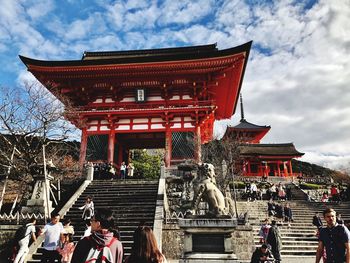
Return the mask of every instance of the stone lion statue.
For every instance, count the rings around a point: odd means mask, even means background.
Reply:
[[[217,216],[228,215],[233,211],[232,207],[233,207],[231,199],[224,197],[223,193],[219,190],[216,184],[215,173],[213,164],[208,163],[204,163],[199,166],[197,177],[193,181],[194,196],[192,203],[192,209],[191,213],[194,214],[198,207],[201,201],[208,203],[209,209],[209,215],[217,217]]]

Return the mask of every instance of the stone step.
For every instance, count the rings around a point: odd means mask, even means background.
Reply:
[[[314,262],[317,246],[318,248],[318,239],[316,236],[316,227],[312,225],[312,219],[316,212],[320,212],[322,217],[322,211],[330,204],[318,204],[302,201],[294,201],[288,202],[292,209],[294,220],[289,227],[285,221],[282,225],[278,225],[281,235],[283,247],[281,253],[283,262],[290,263],[286,259],[288,258],[296,260],[290,262],[302,262],[304,263],[312,261],[304,261],[303,258],[310,258]],[[245,211],[249,211],[249,220],[254,232],[254,245],[259,246],[260,238],[258,234],[263,220],[268,217],[267,214],[267,201],[257,201],[255,202],[238,202],[238,209],[239,213],[244,213]],[[350,203],[346,204],[342,204],[341,208],[334,207],[336,211],[341,213],[344,220],[350,219]],[[286,202],[279,202],[283,205]],[[298,261],[299,257],[302,261]],[[273,218],[269,216],[270,220]]]
[[[103,207],[107,207],[113,211],[114,213],[116,225],[119,227],[121,238],[124,248],[125,256],[130,253],[133,240],[133,232],[142,220],[147,225],[153,227],[158,188],[158,181],[128,181],[113,180],[111,181],[93,181],[70,209],[65,216],[71,219],[73,227],[75,225],[75,231],[74,240],[79,241],[85,230],[84,223],[81,218],[83,210],[77,209],[83,205],[87,196],[92,196],[94,201],[95,208]],[[27,262],[40,262],[41,255],[40,249],[38,249],[37,253],[33,255],[33,260]],[[139,185],[141,183],[144,185]]]
[[[289,256],[294,255],[292,256],[298,255],[302,256],[303,255],[311,255],[315,256],[316,254],[316,249],[318,248],[313,248],[315,249],[309,249],[311,250],[305,249],[292,250],[286,249],[282,249],[281,252],[282,262],[284,257],[285,256]]]

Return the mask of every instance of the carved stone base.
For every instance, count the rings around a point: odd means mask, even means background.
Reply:
[[[187,253],[185,257],[180,259],[178,263],[197,263],[201,262],[220,263],[229,263],[233,262],[236,263],[238,262],[237,258],[234,254],[220,253],[202,253],[195,252],[191,253]]]
[[[218,262],[237,262],[237,257],[233,252],[232,242],[231,241],[232,235],[237,225],[236,220],[224,218],[207,219],[201,218],[196,219],[183,219],[179,220],[179,226],[184,232],[184,247],[183,254],[179,262],[185,263],[192,262],[205,262],[207,261],[211,263]]]

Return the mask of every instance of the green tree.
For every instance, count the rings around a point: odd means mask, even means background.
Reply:
[[[160,174],[160,171],[161,161],[163,157],[163,153],[160,151],[155,150],[157,151],[151,153],[150,151],[137,149],[138,150],[133,150],[133,163],[135,167],[135,175],[147,179],[152,179],[159,178]]]

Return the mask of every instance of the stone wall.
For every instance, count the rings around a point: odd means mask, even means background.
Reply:
[[[232,238],[232,244],[234,252],[239,260],[250,260],[253,252],[255,248],[252,226],[248,225],[238,225],[233,233]]]
[[[177,224],[170,225],[164,224],[162,231],[162,251],[166,258],[172,260],[179,260],[183,252],[184,246],[184,234]],[[236,255],[239,260],[250,260],[252,254],[255,248],[254,242],[253,231],[252,227],[248,225],[238,225],[232,235],[232,241],[233,251]]]
[[[5,256],[6,252],[5,250],[9,248],[9,242],[12,240],[19,225],[0,225],[0,258],[2,258]]]
[[[180,258],[183,251],[184,243],[184,234],[177,224],[163,224],[162,235],[162,252],[168,260],[171,259],[178,259]]]

